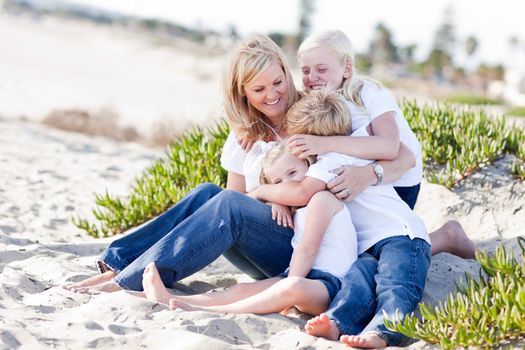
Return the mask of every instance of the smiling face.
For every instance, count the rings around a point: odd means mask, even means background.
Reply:
[[[303,85],[306,90],[316,90],[326,86],[332,89],[340,89],[345,78],[349,78],[352,74],[352,67],[351,63],[340,60],[326,44],[310,49],[302,53],[299,57],[299,61],[301,69]]]
[[[288,98],[287,99],[288,86],[284,71],[278,63],[274,62],[251,81],[244,85],[244,91],[247,99],[250,105],[262,113],[271,120],[274,124],[278,124],[283,120],[287,106]]]
[[[302,160],[285,151],[268,167],[264,170],[266,178],[273,184],[277,184],[277,183],[294,181],[299,182],[304,179],[308,169],[307,165],[306,160]]]

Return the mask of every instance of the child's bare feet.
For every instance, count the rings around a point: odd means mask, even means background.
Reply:
[[[122,290],[122,288],[115,282],[111,280],[109,281],[92,286],[82,287],[71,290],[78,293],[91,294],[97,294],[103,292],[114,292]]]
[[[86,279],[82,281],[75,283],[66,284],[61,287],[76,292],[80,290],[98,285],[109,281],[116,276],[115,272],[111,271],[108,271]]]
[[[376,349],[381,348],[385,348],[387,345],[386,341],[380,337],[376,334],[372,333],[366,333],[368,334],[354,336],[344,335],[340,337],[340,341],[344,344],[350,347],[359,348],[371,348]]]
[[[336,340],[339,338],[340,332],[336,325],[331,322],[329,318],[326,314],[323,313],[307,321],[305,328],[306,333],[310,335],[319,337],[323,337],[330,340]]]
[[[450,220],[430,235],[432,243],[432,255],[443,252],[447,252],[467,259],[475,259],[476,246],[472,240],[467,236],[463,228],[459,222],[455,220]]]
[[[143,274],[143,278],[142,283],[144,290],[147,299],[161,303],[167,304],[172,296],[165,287],[161,279],[158,271],[154,262],[150,262],[147,266]]]
[[[177,299],[176,298],[172,298],[169,300],[169,304],[170,310],[182,309],[186,311],[197,311],[201,310],[203,311],[207,311],[205,308],[199,307],[193,305]]]

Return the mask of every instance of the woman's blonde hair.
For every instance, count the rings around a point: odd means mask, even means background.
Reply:
[[[284,153],[289,152],[287,148],[286,140],[281,141],[283,142],[276,143],[274,147],[267,152],[263,159],[261,163],[261,169],[259,177],[259,182],[261,185],[266,184],[272,184],[272,183],[265,173],[265,170],[272,166]],[[308,167],[316,162],[316,156],[310,156],[305,159]]]
[[[375,83],[377,82],[367,78],[358,76],[355,67],[355,54],[353,46],[350,40],[346,34],[339,30],[330,30],[312,35],[306,38],[301,44],[298,50],[297,56],[298,60],[302,54],[307,51],[324,45],[328,48],[341,63],[345,65],[349,62],[352,66],[352,72],[351,76],[347,78],[343,78],[343,83],[341,89],[339,91],[350,101],[357,105],[362,107],[363,103],[360,94],[363,84],[363,79],[370,80]]]
[[[254,141],[262,139],[266,140],[273,139],[274,131],[270,128],[271,122],[265,115],[249,104],[245,92],[245,86],[255,79],[274,62],[280,65],[283,70],[288,87],[286,112],[291,105],[298,99],[298,93],[295,88],[292,76],[284,55],[281,50],[269,37],[262,35],[254,35],[249,39],[238,43],[229,54],[224,71],[222,82],[222,86],[225,112],[230,124],[236,133],[238,137]]]
[[[305,96],[291,107],[286,116],[286,126],[287,130],[290,135],[299,134],[308,134],[322,136],[347,135],[351,133],[351,117],[350,112],[344,97],[340,94],[327,88],[312,91]]]

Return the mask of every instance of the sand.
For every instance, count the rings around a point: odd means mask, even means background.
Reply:
[[[174,348],[179,349],[333,349],[344,348],[340,344],[309,336],[302,331],[306,317],[292,316],[219,315],[203,312],[170,311],[166,307],[149,301],[132,292],[122,292],[94,295],[75,294],[60,287],[65,282],[76,281],[95,274],[94,259],[113,238],[93,239],[71,224],[70,217],[77,214],[89,215],[94,199],[93,193],[100,193],[106,189],[113,194],[125,194],[133,178],[148,164],[163,153],[137,145],[56,130],[30,122],[0,120],[1,141],[0,204],[0,348],[38,349],[43,348],[73,348],[77,349],[121,347],[132,349]],[[424,183],[416,209],[431,230],[449,218],[457,218],[480,248],[492,251],[502,242],[518,253],[515,237],[524,234],[525,220],[523,205],[524,184],[515,181],[506,173],[509,159],[505,158],[471,177],[453,192],[441,186]],[[442,300],[454,287],[453,280],[460,280],[464,272],[478,273],[478,262],[443,253],[433,257],[424,300],[431,302]],[[184,291],[203,291],[214,287],[224,287],[249,279],[221,258],[201,272],[183,281],[177,288]],[[422,341],[411,346],[418,348],[423,346]]]
[[[200,124],[217,118],[221,113],[219,81],[224,56],[182,40],[169,42],[163,38],[132,30],[52,17],[12,16],[2,12],[0,7],[0,44],[0,83],[0,115],[6,118],[25,118],[38,121],[44,119],[52,110],[77,109],[95,112],[107,108],[119,117],[118,123],[122,127],[135,127],[140,134],[149,137],[156,124],[168,125],[176,131],[193,124]]]

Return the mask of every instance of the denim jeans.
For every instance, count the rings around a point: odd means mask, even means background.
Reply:
[[[420,190],[420,184],[418,184],[413,186],[407,187],[394,187],[394,189],[402,200],[413,210],[415,206]]]
[[[341,289],[326,312],[329,317],[337,326],[342,334],[354,335],[372,332],[376,333],[387,342],[388,346],[400,346],[407,343],[410,339],[401,334],[387,330],[384,324],[383,310],[387,314],[389,319],[402,318],[413,311],[422,297],[430,262],[430,245],[423,240],[417,238],[412,240],[407,236],[396,236],[382,240],[360,255],[343,279]]]
[[[114,279],[123,289],[142,291],[142,274],[148,262],[155,262],[164,284],[169,288],[175,282],[196,272],[207,266],[223,253],[228,253],[227,258],[234,260],[236,266],[259,277],[270,277],[278,275],[288,267],[292,252],[291,242],[293,230],[278,225],[272,220],[270,207],[241,193],[229,190],[223,190],[214,184],[202,184],[193,190],[177,204],[163,214],[123,237],[114,241],[101,256],[101,260],[118,274]]]

